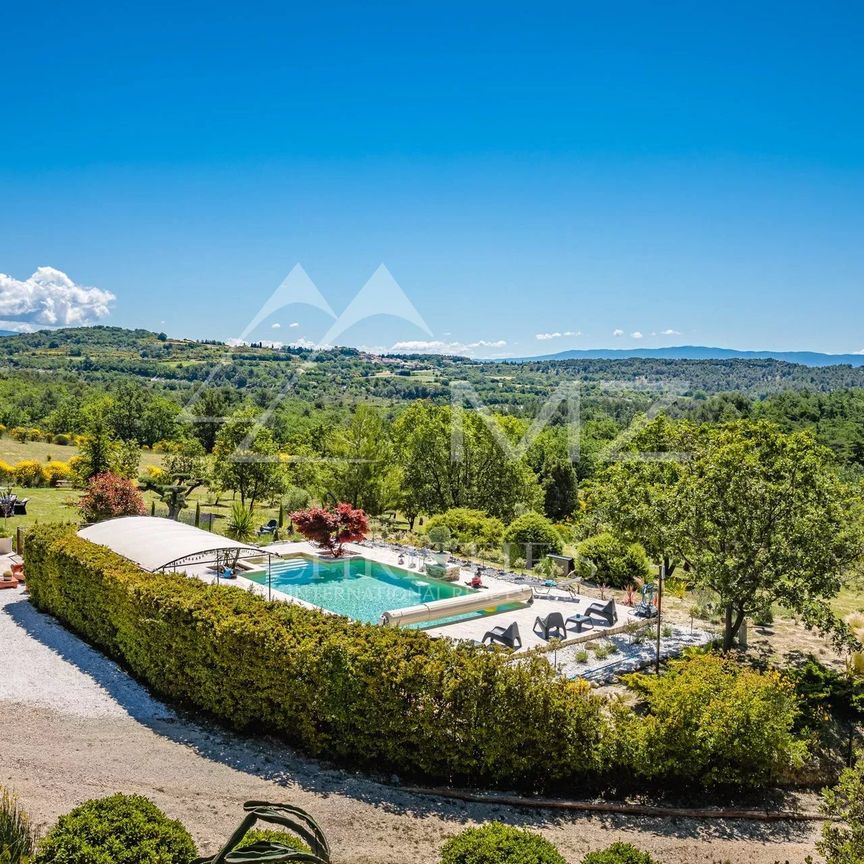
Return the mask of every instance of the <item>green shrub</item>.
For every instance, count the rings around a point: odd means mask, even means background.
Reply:
[[[803,722],[811,723],[825,717],[827,712],[835,713],[847,718],[859,718],[864,716],[864,682],[859,678],[841,673],[822,664],[812,655],[808,655],[806,659],[799,665],[784,671],[785,676],[792,682],[801,707],[800,718]]]
[[[825,859],[826,864],[855,864],[864,860],[864,762],[859,757],[854,766],[843,771],[835,788],[824,790],[822,809],[827,818],[838,821],[827,821],[823,827],[821,840],[817,844],[818,851]]]
[[[558,781],[576,782],[598,775],[604,766],[605,702],[585,682],[563,680],[541,655],[511,665],[504,654],[430,638],[424,633],[369,625],[280,602],[270,603],[237,587],[212,586],[180,574],[149,574],[107,549],[78,538],[68,527],[41,525],[28,534],[24,553],[32,601],[121,663],[160,695],[201,709],[238,728],[263,728],[280,735],[306,752],[364,767],[441,780],[537,788]]]
[[[198,853],[190,835],[180,822],[170,819],[154,804],[143,796],[118,794],[109,797],[88,801],[63,816],[39,844],[34,864],[188,864]]]
[[[254,843],[259,842],[278,842],[283,845],[299,851],[309,852],[311,848],[296,836],[285,831],[269,829],[251,829],[244,837],[240,843],[234,848],[238,850],[250,846]]]
[[[67,446],[71,444],[72,440],[70,435],[62,433],[53,435],[52,442],[57,445]]]
[[[448,840],[442,849],[440,864],[566,864],[565,860],[553,845],[540,835],[496,822],[491,822],[480,827],[467,829]]]
[[[27,814],[21,807],[16,798],[11,792],[0,786],[0,863],[5,864],[26,864],[35,846],[35,833]]]
[[[759,786],[770,782],[790,766],[802,764],[806,747],[793,733],[799,708],[791,682],[776,672],[762,672],[713,654],[702,654],[669,663],[668,671],[660,677],[645,674],[629,675],[626,682],[644,696],[647,710],[643,717],[632,715],[624,719],[624,734],[633,747],[633,769],[637,775],[655,781],[699,782],[709,786]]]
[[[475,549],[483,549],[500,545],[504,531],[503,523],[499,519],[489,516],[481,510],[465,508],[452,508],[444,513],[433,516],[425,525],[431,539],[431,530],[441,525],[446,527],[459,548],[473,547]]]
[[[581,567],[589,566],[582,575],[598,583],[620,588],[643,581],[650,575],[650,563],[644,548],[638,544],[628,544],[608,532],[582,540],[577,549]]]
[[[449,547],[451,539],[451,532],[445,525],[439,524],[431,527],[428,532],[429,541],[433,548],[439,551],[443,551]]]
[[[46,485],[47,481],[43,468],[42,463],[36,460],[24,460],[17,463],[13,469],[14,479],[16,483],[24,487],[36,488]]]
[[[582,864],[658,864],[658,862],[647,853],[640,850],[628,843],[616,842],[603,850],[589,853],[582,859]]]
[[[511,557],[524,557],[530,566],[547,554],[560,554],[563,548],[562,537],[552,522],[545,517],[535,512],[528,512],[519,517],[509,525],[503,538],[508,545]]]

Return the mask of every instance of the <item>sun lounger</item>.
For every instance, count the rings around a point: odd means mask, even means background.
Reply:
[[[276,519],[272,519],[265,525],[261,526],[258,530],[258,536],[273,535],[278,528],[278,523]]]
[[[491,643],[498,643],[515,650],[522,647],[522,642],[517,622],[514,622],[507,627],[499,626],[494,627],[485,633],[482,640],[482,644],[486,644],[487,640]]]
[[[589,605],[583,614],[588,617],[595,616],[605,620],[608,626],[612,626],[618,621],[617,612],[614,600],[610,600],[604,603],[596,602]]]
[[[536,630],[539,624],[543,634],[543,638],[548,640],[550,631],[555,629],[559,636],[566,637],[566,627],[563,616],[560,612],[551,612],[544,619],[537,615],[533,629]]]

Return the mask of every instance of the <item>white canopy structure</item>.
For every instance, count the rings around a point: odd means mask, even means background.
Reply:
[[[106,547],[150,572],[181,569],[188,565],[214,562],[221,563],[228,559],[258,558],[264,556],[269,560],[274,555],[265,549],[247,544],[176,521],[163,518],[146,516],[130,516],[99,522],[81,529],[77,532],[79,537]]]

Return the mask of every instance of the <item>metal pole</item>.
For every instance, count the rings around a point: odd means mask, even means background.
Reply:
[[[660,673],[660,654],[661,632],[662,603],[663,593],[663,584],[665,577],[665,557],[660,565],[658,583],[657,620],[656,647],[655,671],[658,676]]]

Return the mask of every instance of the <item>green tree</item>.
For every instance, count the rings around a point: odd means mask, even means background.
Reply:
[[[505,543],[509,546],[511,555],[525,558],[529,569],[546,554],[558,554],[562,551],[563,545],[560,533],[556,529],[552,522],[537,512],[529,512],[524,514],[511,523],[506,530],[504,536]]]
[[[372,515],[378,515],[392,506],[396,497],[399,473],[393,459],[393,448],[388,429],[379,411],[369,405],[357,405],[348,423],[332,430],[326,441],[327,461],[323,463],[321,484],[326,498],[334,502],[346,501]]]
[[[193,438],[173,443],[166,452],[163,463],[162,470],[153,475],[142,478],[139,484],[144,488],[155,492],[168,508],[168,518],[176,520],[182,510],[188,506],[188,496],[205,483],[207,475],[207,465],[203,447],[198,439]]]
[[[80,447],[79,459],[76,466],[76,471],[82,481],[86,481],[95,476],[111,471],[114,454],[114,443],[111,436],[110,427],[104,415],[100,412],[92,415],[85,435]]]
[[[224,423],[224,419],[230,410],[231,400],[228,390],[221,388],[207,388],[195,397],[188,408],[192,418],[192,432],[201,443],[207,453],[212,453],[218,433]]]
[[[602,517],[623,537],[642,544],[653,560],[663,562],[665,575],[671,576],[677,565],[676,557],[679,553],[679,483],[687,466],[682,462],[695,448],[696,426],[683,422],[675,423],[663,414],[650,421],[641,416],[635,420],[630,430],[606,451],[604,465],[593,488]]]
[[[667,563],[676,558],[687,560],[694,582],[717,593],[725,615],[724,646],[728,649],[746,617],[777,601],[802,617],[807,624],[840,634],[844,629],[825,601],[837,594],[849,569],[863,553],[860,500],[838,476],[829,450],[817,444],[808,432],[785,434],[768,422],[741,421],[714,426],[656,420],[635,437],[638,446],[651,448],[651,459],[633,451],[604,474],[607,517],[626,535],[643,542],[650,552],[663,555]]]
[[[621,540],[609,532],[584,539],[577,548],[580,561],[590,562],[591,578],[602,584],[618,588],[644,581],[650,574],[650,563],[643,547],[635,543],[631,544]]]
[[[173,439],[176,434],[176,418],[180,408],[174,401],[129,381],[122,381],[110,399],[105,416],[111,427],[113,437],[123,441],[136,441],[149,447],[160,441]]]
[[[830,451],[817,444],[809,433],[782,434],[772,423],[740,421],[729,425],[700,427],[695,452],[677,485],[677,523],[680,551],[693,568],[697,582],[717,592],[725,614],[724,647],[728,649],[746,617],[766,608],[773,600],[781,603],[812,625],[837,632],[840,628],[826,601],[838,593],[848,570],[863,555],[860,503],[832,469]]]
[[[410,515],[422,512],[434,514],[458,507],[477,509],[502,519],[511,519],[520,507],[540,507],[541,493],[536,478],[524,459],[515,458],[502,443],[514,431],[494,418],[484,418],[477,412],[464,411],[456,418],[450,406],[434,406],[427,403],[415,403],[400,414],[394,425],[398,458],[402,468],[405,493],[404,509]],[[493,433],[490,423],[499,423],[500,438]],[[461,436],[454,434],[461,422]]]
[[[553,427],[543,431],[528,449],[527,461],[537,477],[543,493],[543,509],[546,516],[556,521],[562,521],[572,515],[578,506],[578,482],[577,475],[568,453],[566,431],[560,427]]]
[[[242,408],[235,411],[219,431],[213,451],[215,479],[221,488],[231,490],[240,495],[240,502],[251,510],[257,502],[277,495],[284,489],[285,477],[284,468],[270,430],[259,423],[257,412],[251,408]]]

